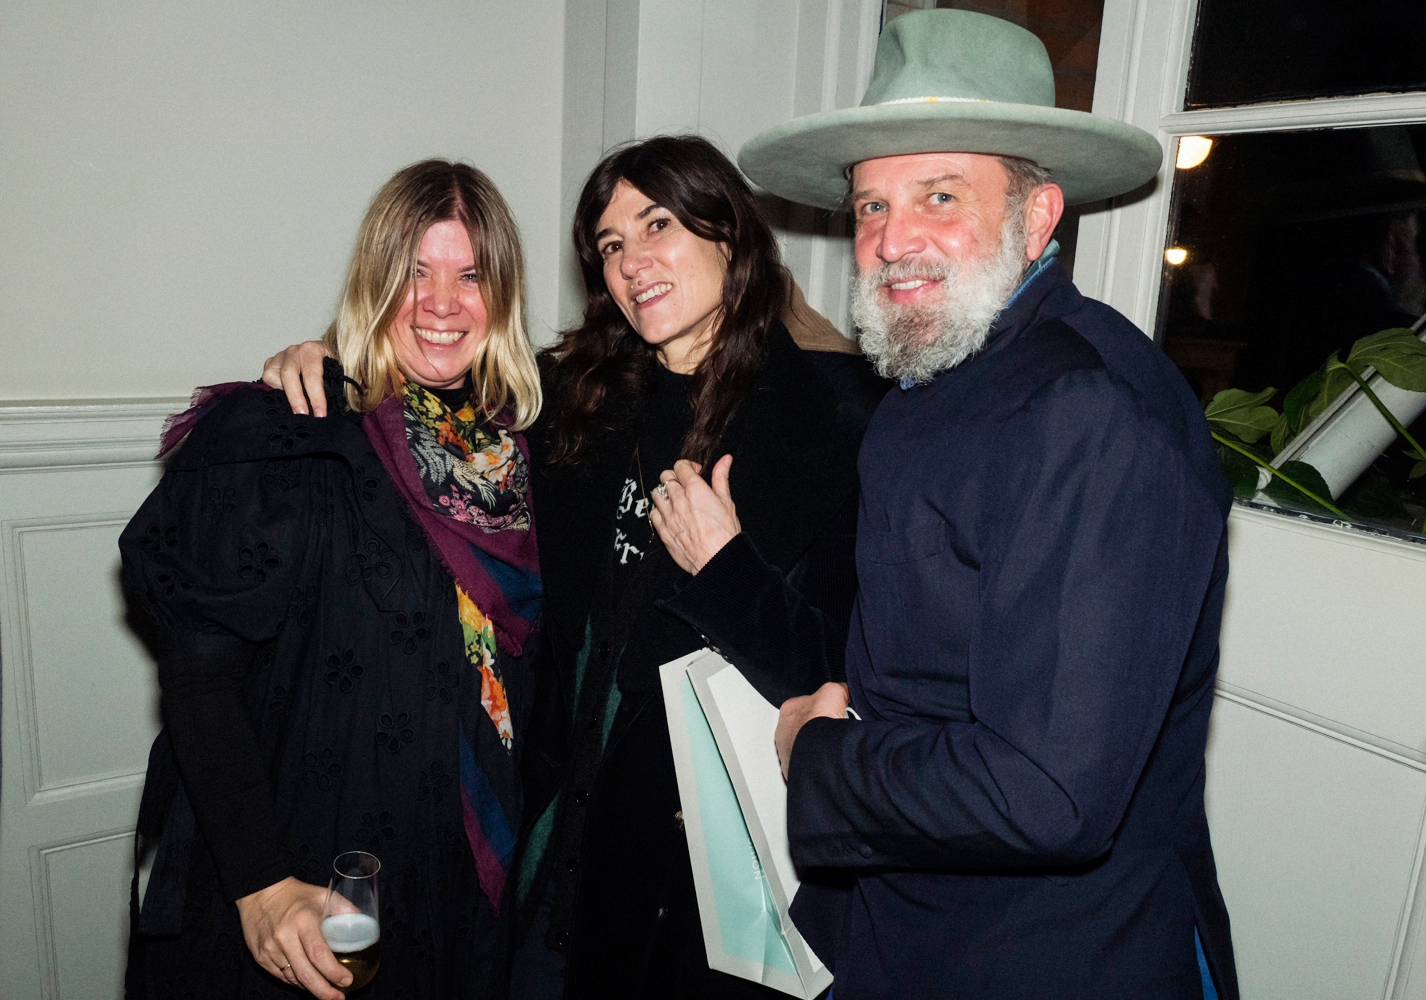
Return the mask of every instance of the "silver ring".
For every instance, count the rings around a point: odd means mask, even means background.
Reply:
[[[656,489],[656,491],[663,499],[667,500],[668,498],[667,484],[661,483]]]

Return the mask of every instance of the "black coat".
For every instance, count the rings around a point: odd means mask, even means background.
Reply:
[[[1230,499],[1198,402],[1165,356],[1121,315],[1080,295],[1056,265],[1036,276],[999,318],[982,353],[924,385],[890,392],[865,435],[857,550],[860,587],[846,659],[852,702],[864,721],[812,719],[798,736],[790,762],[787,826],[798,865],[839,868],[855,880],[839,911],[834,894],[805,880],[792,909],[798,926],[835,973],[837,1000],[916,997],[1201,998],[1194,939],[1196,929],[1222,999],[1237,998],[1228,916],[1218,888],[1203,801],[1205,747],[1227,570],[1225,522]]]
[[[481,678],[467,661],[451,578],[404,507],[360,423],[342,401],[340,372],[329,362],[327,419],[293,415],[280,392],[240,388],[203,416],[120,538],[125,588],[137,611],[154,622],[165,728],[151,754],[138,825],[141,842],[159,844],[144,902],[131,927],[128,997],[291,997],[299,993],[261,969],[247,950],[233,901],[288,876],[325,887],[336,854],[361,848],[381,858],[381,970],[362,996],[491,998],[504,995],[510,906],[496,916],[481,889],[463,824],[458,778],[461,727],[478,739],[499,740],[479,702]],[[522,661],[502,650],[501,665],[519,743],[528,704]]]
[[[544,860],[545,871],[579,869],[571,924],[551,931],[569,950],[566,996],[770,996],[762,987],[707,970],[658,673],[659,665],[709,644],[721,649],[774,704],[842,676],[847,616],[855,585],[853,558],[856,447],[867,404],[839,400],[826,374],[778,328],[754,389],[738,407],[715,454],[733,453],[730,487],[743,531],[692,578],[656,543],[645,558],[636,583],[613,597],[611,613],[601,614],[601,596],[611,580],[614,511],[639,431],[638,421],[597,441],[578,467],[541,468],[539,428],[530,434],[537,468],[534,488],[546,595],[545,648],[549,687],[539,695],[526,774],[527,815],[534,816],[562,784],[560,824]],[[601,677],[617,677],[617,706],[601,759],[597,732],[607,724]],[[581,648],[585,650],[579,704],[573,699]],[[559,831],[576,830],[577,856]]]

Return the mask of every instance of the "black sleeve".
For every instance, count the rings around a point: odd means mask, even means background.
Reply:
[[[290,875],[276,830],[274,805],[264,759],[245,704],[245,690],[263,646],[278,633],[308,544],[305,500],[274,488],[273,465],[290,468],[292,463],[253,461],[168,472],[119,538],[127,595],[153,620],[163,718],[179,770],[201,832],[213,856],[225,894],[231,900],[248,894]]]
[[[764,697],[777,706],[790,697],[811,693],[826,681],[845,679],[844,656],[850,610],[856,589],[854,537],[856,504],[854,495],[787,575],[763,558],[746,532],[733,537],[697,574],[686,581],[675,596],[659,603],[696,629],[749,679]]]

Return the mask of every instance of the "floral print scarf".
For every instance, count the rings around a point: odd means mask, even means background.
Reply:
[[[517,435],[484,419],[469,401],[453,411],[431,391],[408,379],[398,399],[387,400],[365,419],[367,432],[398,489],[453,576],[465,656],[481,680],[480,703],[494,733],[461,731],[458,748],[463,820],[483,889],[497,913],[503,897],[519,823],[520,797],[512,757],[515,735],[496,650],[504,646],[519,654],[542,598],[530,504],[528,459]]]

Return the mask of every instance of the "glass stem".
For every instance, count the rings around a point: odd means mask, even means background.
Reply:
[[[1329,500],[1324,499],[1291,477],[1280,471],[1248,450],[1229,440],[1215,431],[1210,431],[1213,439],[1246,457],[1260,467],[1268,470],[1271,475],[1280,479],[1323,507],[1344,520],[1348,519],[1347,515]]]

